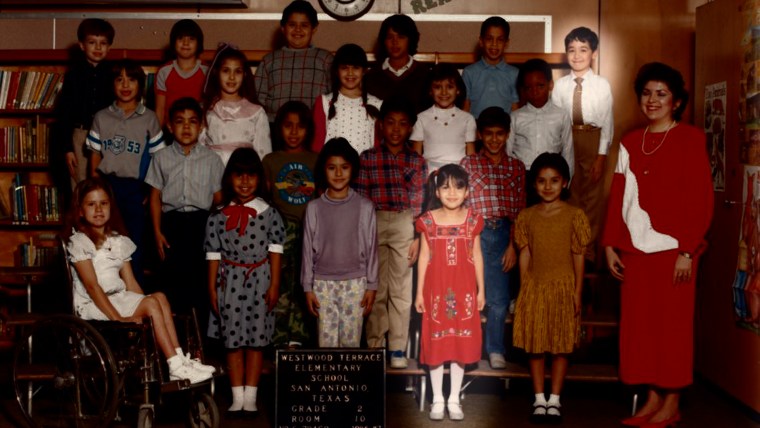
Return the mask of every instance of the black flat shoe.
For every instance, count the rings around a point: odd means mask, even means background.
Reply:
[[[225,414],[225,420],[235,420],[240,419],[244,416],[244,412],[243,410],[239,410],[235,411],[227,410]]]
[[[259,412],[258,410],[254,411],[243,410],[242,412],[243,414],[243,418],[247,420],[254,419],[258,416]]]
[[[532,424],[542,425],[547,423],[547,405],[538,405],[534,404],[533,409],[533,413],[531,414],[529,419]]]
[[[548,404],[547,406],[546,423],[553,425],[558,425],[562,423],[562,416],[560,411],[560,407],[557,405]]]

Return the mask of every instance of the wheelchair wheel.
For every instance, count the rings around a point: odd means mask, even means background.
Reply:
[[[218,428],[220,424],[220,416],[218,408],[212,396],[207,393],[195,393],[193,395],[189,413],[188,426],[191,428]]]
[[[154,410],[152,406],[148,405],[149,406],[143,406],[138,410],[137,428],[152,428],[153,426],[154,414]]]
[[[14,355],[13,376],[16,399],[29,425],[33,427],[69,427],[98,428],[107,426],[114,418],[119,401],[119,382],[117,365],[108,345],[99,332],[88,323],[73,316],[62,315],[47,318],[37,322],[21,338]]]

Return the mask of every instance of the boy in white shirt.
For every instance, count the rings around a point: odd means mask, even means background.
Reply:
[[[575,153],[575,174],[572,180],[570,203],[583,209],[590,221],[592,242],[586,247],[586,259],[593,263],[596,259],[597,247],[595,243],[602,222],[604,206],[603,181],[606,159],[613,135],[613,126],[612,97],[610,85],[606,79],[595,74],[591,67],[597,57],[598,35],[587,27],[579,27],[572,30],[565,38],[566,53],[569,65],[572,70],[570,74],[557,79],[552,96],[553,103],[562,108],[570,114],[573,122],[573,138]]]

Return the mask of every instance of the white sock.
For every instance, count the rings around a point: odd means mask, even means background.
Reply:
[[[451,362],[450,367],[450,383],[451,381],[450,394],[448,399],[448,403],[457,404],[460,402],[459,397],[464,374],[464,366],[459,364],[455,362]]]
[[[550,394],[550,397],[547,403],[552,405],[559,406],[560,404],[560,395]]]
[[[257,386],[252,386],[246,385],[244,388],[244,393],[243,410],[247,411],[254,412],[258,410],[256,405],[257,391]]]
[[[442,364],[437,367],[430,370],[430,377],[433,395],[433,403],[443,403],[444,401],[442,390],[443,377],[444,373],[444,367]]]
[[[244,404],[244,386],[231,386],[232,394],[232,405],[228,409],[228,411],[242,411]]]
[[[534,406],[537,405],[546,405],[547,403],[544,393],[536,393],[535,396]]]

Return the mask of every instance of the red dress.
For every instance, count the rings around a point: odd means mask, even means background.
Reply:
[[[623,138],[611,189],[602,244],[618,249],[625,269],[621,292],[620,352],[620,377],[623,382],[631,384],[648,384],[666,388],[680,388],[692,383],[693,359],[693,323],[697,259],[703,248],[704,236],[710,224],[713,208],[713,190],[704,132],[688,125],[678,124],[667,133],[647,133],[647,141],[643,144],[644,130],[633,131]],[[694,254],[691,282],[674,284],[673,275],[679,251]],[[657,148],[664,136],[666,140]]]
[[[473,246],[475,238],[483,230],[483,218],[469,209],[465,221],[459,225],[437,225],[429,211],[416,220],[416,230],[424,235],[430,251],[430,257],[425,275],[423,291],[426,311],[422,315],[420,363],[436,367],[444,362],[455,361],[461,364],[470,364],[480,360],[482,339],[480,317],[477,305],[477,287],[473,257]]]

